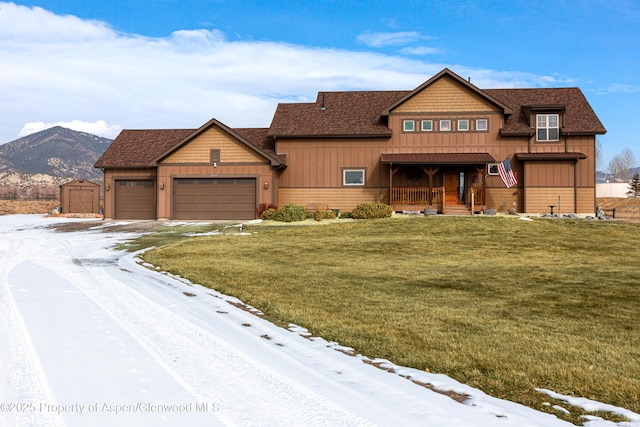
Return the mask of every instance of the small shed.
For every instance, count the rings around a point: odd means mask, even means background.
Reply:
[[[100,185],[89,180],[79,179],[60,185],[60,197],[61,213],[66,214],[98,214],[100,210]]]

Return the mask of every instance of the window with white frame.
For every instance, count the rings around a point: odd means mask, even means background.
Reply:
[[[486,119],[477,119],[476,122],[476,131],[487,131],[488,129],[488,120]]]
[[[467,119],[461,119],[457,121],[457,130],[460,131],[469,131],[469,120]]]
[[[403,130],[406,132],[411,132],[415,131],[415,122],[412,120],[404,120],[403,123]]]
[[[499,171],[498,168],[499,164],[497,163],[492,163],[488,164],[488,175],[499,175]]]
[[[442,131],[451,131],[451,120],[447,119],[445,120],[440,120],[439,125],[439,130]]]
[[[559,141],[559,118],[558,114],[537,114],[537,141]]]
[[[365,186],[365,169],[343,169],[343,186]]]
[[[426,132],[434,130],[433,129],[433,121],[431,120],[422,120],[421,123],[421,130]]]

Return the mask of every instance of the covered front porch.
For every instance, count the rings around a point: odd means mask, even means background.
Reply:
[[[399,153],[397,154],[382,154],[381,163],[389,165],[389,185],[390,203],[394,211],[411,211],[432,209],[442,214],[472,215],[485,209],[485,177],[488,164],[496,161],[489,153]]]

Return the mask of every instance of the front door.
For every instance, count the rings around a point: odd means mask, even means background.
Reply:
[[[450,205],[455,205],[460,204],[461,199],[460,194],[460,177],[461,175],[459,171],[445,171],[444,176],[445,204]]]

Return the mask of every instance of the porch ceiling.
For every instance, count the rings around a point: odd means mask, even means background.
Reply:
[[[486,153],[395,153],[391,154],[381,154],[381,162],[387,164],[481,164],[492,163],[496,161],[490,154]]]

